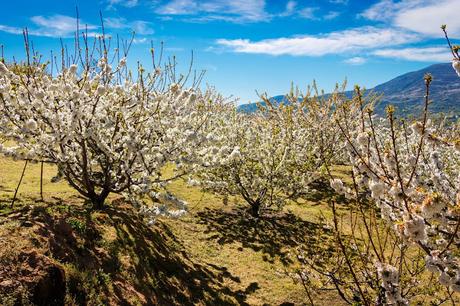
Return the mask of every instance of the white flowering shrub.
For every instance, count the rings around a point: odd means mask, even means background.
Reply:
[[[441,129],[429,119],[429,93],[432,76],[425,76],[426,90],[423,118],[410,124],[396,119],[393,107],[387,108],[388,116],[385,120],[373,117],[371,108],[362,109],[362,121],[358,119],[350,126],[350,121],[341,120],[339,124],[344,135],[348,142],[347,146],[352,167],[354,188],[346,188],[339,179],[331,179],[331,186],[338,192],[362,202],[358,190],[369,190],[369,199],[377,206],[379,214],[394,231],[401,240],[399,248],[417,247],[424,256],[425,269],[436,275],[440,285],[447,287],[447,292],[460,292],[459,237],[460,221],[459,207],[460,203],[460,162],[460,153],[458,144],[451,136],[458,134],[454,124],[449,133]],[[401,293],[404,289],[394,281],[388,281],[380,276],[387,302],[391,300],[395,304],[404,302]],[[391,276],[398,265],[383,261],[384,258],[375,258],[378,270],[386,269]],[[439,135],[442,130],[445,135]]]
[[[456,72],[459,77],[460,77],[460,54],[459,56],[460,46],[458,45],[452,45],[452,44],[448,36],[446,29],[447,28],[446,25],[442,25],[441,28],[445,35],[446,40],[451,51],[453,57],[452,62],[452,66],[453,68]]]
[[[331,198],[333,220],[329,223],[327,219],[322,219],[322,227],[333,234],[329,239],[324,239],[324,251],[318,254],[311,254],[307,246],[299,250],[297,258],[301,265],[300,269],[292,273],[295,280],[303,284],[311,303],[313,303],[312,297],[314,293],[319,294],[324,290],[335,290],[346,303],[368,305],[382,305],[392,300],[402,303],[406,302],[407,294],[401,294],[400,279],[405,284],[411,281],[410,273],[418,273],[404,269],[401,276],[394,276],[389,284],[394,295],[386,294],[381,288],[382,279],[378,267],[387,267],[383,265],[375,265],[380,262],[391,263],[397,265],[405,260],[405,248],[400,249],[401,239],[394,234],[388,231],[388,227],[377,219],[377,212],[366,202],[353,200],[357,194],[357,190],[339,179],[332,178],[330,183],[333,188],[346,197]],[[365,103],[360,89],[357,87],[355,96],[351,101],[340,95],[335,104],[334,122],[337,134],[341,134],[346,141],[348,135],[344,130],[352,133],[359,132],[364,122],[364,112]],[[385,252],[389,249],[398,250],[398,256],[390,256]],[[413,255],[413,262],[420,261],[420,256]],[[337,202],[349,204],[343,208]],[[333,177],[335,171],[328,171],[329,175]],[[415,295],[421,292],[417,291]]]
[[[377,211],[373,209],[363,209],[351,202],[345,209],[343,205],[333,202],[333,223],[326,222],[322,224],[324,229],[331,234],[323,238],[323,243],[321,252],[310,250],[308,245],[300,249],[297,255],[297,260],[301,264],[299,269],[295,269],[290,273],[294,280],[303,284],[311,303],[314,304],[314,296],[320,297],[324,291],[335,290],[345,303],[352,305],[403,305],[410,301],[416,304],[421,302],[425,303],[434,302],[435,306],[447,296],[436,282],[424,282],[431,276],[423,270],[423,255],[416,250],[408,248],[398,236],[392,231],[378,218]],[[438,292],[435,296],[429,296],[434,292]]]
[[[201,132],[209,114],[210,106],[220,98],[211,90],[204,92],[191,88],[184,88],[183,83],[175,82],[158,68],[148,75],[140,66],[136,80],[126,68],[126,58],[122,58],[111,66],[106,52],[100,58],[77,61],[53,75],[47,70],[48,65],[35,60],[30,64],[8,66],[0,62],[0,134],[15,145],[0,147],[0,152],[13,158],[54,163],[58,169],[57,179],[63,178],[82,195],[93,203],[96,208],[102,208],[105,200],[110,193],[124,194],[128,200],[140,204],[145,196],[156,200],[159,196],[158,192],[170,178],[161,178],[161,169],[170,162],[175,164],[175,178],[188,174],[193,166],[193,156],[205,139]],[[141,210],[145,213],[163,211],[157,207]],[[167,199],[180,206],[179,212],[184,210],[184,202]]]
[[[201,152],[202,158],[202,169],[198,174],[198,183],[205,189],[224,195],[226,202],[229,195],[240,195],[251,207],[250,211],[253,216],[258,217],[261,211],[269,208],[280,208],[286,201],[299,198],[308,192],[310,183],[319,178],[324,169],[324,164],[332,161],[333,156],[337,149],[337,134],[330,128],[330,113],[324,112],[327,108],[319,107],[318,99],[310,98],[305,98],[303,102],[299,102],[297,97],[292,96],[290,105],[274,106],[265,98],[266,106],[261,108],[256,114],[250,115],[238,113],[234,107],[229,107],[222,111],[215,123],[215,128],[207,148]],[[327,101],[330,110],[332,103],[332,99]]]

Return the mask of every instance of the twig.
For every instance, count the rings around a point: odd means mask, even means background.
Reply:
[[[40,173],[40,195],[42,203],[44,201],[43,192],[43,173],[44,167],[44,163],[42,160],[41,164]]]
[[[15,191],[12,202],[11,203],[11,207],[12,209],[16,200],[18,191],[23,179],[27,165],[28,165],[28,160],[26,160],[23,168],[21,176]]]

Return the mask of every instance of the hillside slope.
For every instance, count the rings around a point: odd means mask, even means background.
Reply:
[[[118,197],[111,197],[107,207],[101,211],[93,211],[65,182],[49,183],[56,170],[53,166],[45,165],[44,202],[39,201],[39,164],[32,164],[28,167],[14,207],[9,207],[23,162],[0,157],[0,305],[166,305],[301,305],[308,299],[301,283],[296,283],[287,272],[296,270],[295,250],[301,245],[314,254],[327,254],[334,249],[326,243],[331,237],[331,232],[316,222],[328,208],[327,204],[316,199],[314,203],[292,203],[282,212],[271,214],[260,220],[251,219],[245,212],[245,206],[236,199],[225,205],[220,197],[202,192],[180,180],[171,184],[167,189],[189,203],[189,214],[178,219],[161,218],[154,226],[147,226],[137,212]],[[336,293],[327,291],[317,298],[330,305],[343,305]]]
[[[460,79],[452,68],[450,63],[444,63],[442,64],[436,64],[417,71],[407,73],[397,77],[372,89],[375,93],[383,94],[383,100],[378,104],[377,110],[380,114],[389,103],[395,105],[400,113],[405,115],[416,114],[420,112],[423,106],[423,101],[425,93],[425,87],[423,78],[426,73],[431,73],[433,77],[433,81],[430,90],[431,90],[430,97],[433,102],[430,107],[433,112],[438,113],[451,113],[460,114]]]
[[[452,68],[450,63],[443,63],[429,66],[420,70],[404,74],[366,91],[383,95],[376,107],[376,113],[383,115],[386,105],[393,104],[396,108],[398,113],[403,116],[417,115],[422,110],[425,92],[425,87],[423,78],[426,73],[431,73],[433,77],[430,97],[433,102],[430,107],[434,113],[449,113],[453,115],[460,115],[460,79]],[[254,112],[257,108],[256,103],[239,105],[239,110],[245,112]],[[285,101],[284,96],[273,96],[271,99],[277,104],[281,103]],[[352,92],[348,91],[346,95],[351,96]]]

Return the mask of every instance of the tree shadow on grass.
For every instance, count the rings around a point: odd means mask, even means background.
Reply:
[[[303,220],[291,213],[284,213],[266,214],[259,218],[255,219],[242,209],[235,209],[231,211],[225,211],[217,209],[207,209],[197,213],[198,222],[206,226],[206,233],[211,234],[208,239],[215,240],[220,244],[225,244],[237,242],[241,243],[243,248],[250,248],[265,255],[263,259],[272,263],[277,257],[285,266],[294,263],[289,253],[295,248],[301,246],[307,246],[309,251],[313,254],[323,252],[325,247],[324,239],[329,239],[332,235],[331,231],[326,229],[321,225]]]
[[[309,187],[310,189],[308,193],[302,196],[303,199],[313,202],[316,204],[320,204],[321,201],[327,201],[331,199],[332,197],[337,195],[335,191],[330,186],[329,182],[320,179],[310,183]]]
[[[159,304],[166,305],[193,305],[201,303],[208,305],[232,305],[236,303],[231,300],[235,300],[240,304],[245,304],[246,296],[256,290],[253,284],[244,290],[233,291],[223,283],[233,282],[240,283],[240,279],[232,275],[226,268],[213,265],[204,265],[192,262],[184,250],[182,245],[169,228],[164,224],[160,223],[156,225],[157,232],[153,233],[152,229],[136,218],[129,218],[124,211],[112,209],[109,213],[115,227],[119,240],[114,248],[124,248],[129,250],[130,255],[145,259],[143,263],[136,266],[136,282],[153,277],[157,280],[155,291]],[[136,284],[141,287],[141,283]]]
[[[247,305],[246,300],[248,295],[259,289],[258,283],[253,283],[243,290],[233,290],[230,285],[239,285],[240,279],[234,276],[224,267],[193,262],[188,256],[179,240],[165,224],[158,222],[154,227],[150,227],[128,206],[123,204],[107,207],[104,211],[92,213],[88,207],[53,203],[42,203],[38,205],[19,208],[5,217],[22,222],[22,226],[33,227],[37,236],[49,246],[49,255],[62,264],[74,266],[73,275],[66,275],[67,290],[77,304],[82,305],[94,302],[91,296],[101,296],[97,302],[111,304],[130,305],[136,302],[146,305]]]

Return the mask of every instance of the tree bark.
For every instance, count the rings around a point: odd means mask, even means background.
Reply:
[[[104,204],[107,197],[107,195],[101,194],[102,195],[98,195],[90,199],[93,205],[93,209],[96,210],[102,210],[105,206]]]
[[[260,203],[261,202],[257,201],[253,203],[252,202],[250,211],[251,215],[255,218],[258,218],[260,215]]]

